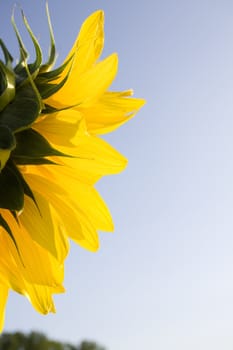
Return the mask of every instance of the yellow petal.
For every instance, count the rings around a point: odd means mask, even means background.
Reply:
[[[145,100],[136,98],[129,98],[132,94],[131,90],[123,92],[107,92],[103,94],[98,101],[90,107],[82,111],[85,117],[86,122],[88,131],[93,134],[104,134],[110,132],[114,130],[125,123],[134,116],[139,109],[145,104]]]
[[[64,265],[56,259],[33,240],[23,225],[17,223],[13,217],[6,210],[2,210],[1,214],[7,222],[12,232],[13,232],[16,245],[7,233],[2,228],[0,231],[0,271],[7,276],[8,280],[12,287],[15,290],[21,286],[21,274],[25,280],[31,283],[35,283],[55,287],[63,282],[64,274]]]
[[[23,294],[27,297],[36,310],[40,313],[45,314],[43,315],[50,313],[55,313],[56,311],[52,296],[53,293],[60,293],[64,291],[64,289],[57,289],[57,291],[51,288],[44,286],[33,284],[26,284],[26,288]]]
[[[78,177],[72,170],[68,171],[68,170],[61,168],[60,172],[55,172],[55,169],[51,167],[50,170],[54,177],[56,176],[57,183],[62,185],[68,196],[68,198],[72,200],[75,207],[85,212],[90,221],[97,230],[109,231],[113,231],[113,224],[110,212],[106,205],[96,190],[91,185],[81,182]]]
[[[99,238],[96,229],[92,224],[84,211],[78,210],[75,206],[74,210],[76,210],[76,214],[81,223],[82,231],[84,237],[85,238],[80,240],[77,236],[75,231],[71,232],[70,237],[70,238],[82,247],[90,251],[96,252],[99,248]]]
[[[0,253],[0,275],[4,277],[6,281],[3,285],[3,289],[1,291],[1,299],[2,303],[0,308],[1,316],[3,317],[3,311],[6,300],[8,288],[4,287],[4,286],[8,286],[17,292],[26,296],[38,311],[44,314],[55,311],[55,309],[52,298],[52,294],[56,293],[60,293],[64,291],[64,289],[61,284],[54,283],[53,273],[57,273],[58,266],[54,266],[54,271],[51,273],[50,260],[45,258],[49,254],[43,256],[44,260],[42,260],[40,255],[31,254],[31,259],[38,259],[40,267],[36,268],[32,260],[30,266],[25,258],[25,253],[19,248],[17,257],[15,253],[15,247],[6,233],[1,228],[0,233],[1,252]],[[40,281],[45,282],[45,278],[38,277],[39,274],[48,274],[48,270],[50,274],[50,277],[45,284],[39,284],[36,282]],[[24,260],[20,262],[19,251],[23,256]],[[31,245],[31,247],[27,247],[27,249],[32,249],[36,247]],[[33,272],[34,275],[31,279],[30,272]],[[47,264],[47,271],[46,272],[46,266]],[[24,239],[25,237],[20,238]],[[30,252],[34,253],[34,251]]]
[[[54,216],[51,210],[49,203],[39,194],[34,192],[34,195],[38,208],[36,206],[34,202],[29,198],[25,195],[25,203],[23,212],[20,216],[20,222],[23,227],[27,230],[33,240],[50,252],[56,258],[62,254],[58,251],[62,248],[63,252],[65,247],[61,246],[61,241],[67,249],[68,254],[68,242],[67,245],[62,237],[59,245],[57,245],[57,241],[60,241],[60,237],[61,233],[57,229],[57,223],[54,219]]]
[[[62,139],[66,138],[66,135],[61,133],[56,137],[50,137],[44,126],[45,121],[36,124],[36,129],[52,143],[57,149],[66,154],[73,156],[73,158],[66,157],[53,159],[54,161],[72,168],[76,170],[85,183],[86,182],[85,178],[92,182],[98,180],[100,176],[118,173],[125,169],[128,160],[106,142],[98,137],[90,135],[86,130],[85,122],[81,119],[76,133],[71,141],[73,145],[72,147],[66,146]],[[59,128],[59,121],[55,116],[54,121],[55,129]]]
[[[118,59],[116,54],[113,54],[108,57],[102,61],[98,63],[79,77],[79,79],[71,72],[69,78],[64,86],[56,93],[50,98],[45,102],[54,107],[59,108],[76,105],[80,107],[87,107],[94,103],[109,87],[116,76],[118,63]]]
[[[81,113],[72,109],[70,109],[47,115],[43,118],[41,118],[38,122],[33,125],[33,129],[37,130],[40,133],[51,143],[61,146],[66,147],[74,147],[72,140],[76,135],[79,129],[80,122],[82,118]]]
[[[83,72],[91,67],[99,57],[102,51],[104,42],[104,15],[103,11],[99,10],[90,15],[84,22],[81,27],[80,32],[70,52],[65,60],[66,61],[74,55],[74,61],[72,64],[72,73],[78,78]]]
[[[32,188],[36,191],[40,191],[56,210],[57,214],[60,218],[59,226],[63,233],[65,232],[69,237],[73,239],[81,245],[85,242],[85,246],[90,250],[95,251],[99,248],[98,236],[96,231],[98,228],[93,225],[90,219],[84,211],[87,210],[87,206],[84,205],[82,195],[79,195],[77,190],[73,187],[73,191],[69,191],[70,187],[66,186],[71,181],[71,178],[59,175],[55,170],[48,169],[47,172],[51,174],[51,176],[45,178],[34,174],[27,173],[25,177]],[[64,188],[64,190],[61,195],[52,191],[52,183],[46,178],[54,178],[57,184]],[[109,220],[107,208],[104,213],[105,217],[105,226],[110,228]],[[76,181],[72,182],[74,187],[80,183]],[[103,215],[98,219],[101,222]],[[105,206],[103,205],[102,212]],[[41,175],[44,174],[42,170]],[[88,207],[90,203],[87,203]],[[62,172],[61,168],[60,172]],[[81,184],[80,189],[81,192]]]
[[[54,195],[51,191],[52,186],[50,186],[50,181],[49,183],[48,178],[52,178],[64,191],[62,195],[57,192],[56,198],[60,197],[61,198],[67,196],[66,201],[66,205],[72,200],[72,205],[81,210],[85,212],[90,221],[97,230],[109,231],[113,231],[113,224],[110,212],[106,205],[98,193],[93,187],[93,186],[80,180],[79,175],[75,173],[72,169],[68,169],[64,167],[60,167],[59,171],[57,171],[56,167],[48,167],[47,173],[45,178],[43,179],[40,177],[33,175],[28,175],[27,179],[33,188],[37,188],[37,191],[40,187],[41,193],[46,193],[45,195],[51,203],[56,204],[56,200],[53,199]],[[46,187],[50,189],[50,191],[46,191]],[[59,212],[63,212],[62,208]],[[80,237],[81,239],[85,237]]]
[[[7,286],[0,284],[0,333],[2,332],[4,325],[5,315],[5,311],[6,303],[8,298],[8,294],[9,288]]]
[[[69,235],[73,231],[75,231],[80,240],[84,238],[81,227],[80,223],[70,204],[69,198],[67,198],[67,194],[63,189],[60,194],[56,191],[55,193],[53,190],[53,183],[49,181],[47,177],[43,177],[43,173],[46,173],[46,172],[41,171],[41,176],[33,174],[27,173],[25,177],[30,185],[34,190],[36,192],[40,193],[44,196],[47,201],[49,201],[56,212],[56,214],[59,218],[58,224],[59,228],[63,232],[65,227],[66,235]],[[65,183],[59,183],[55,177],[57,184],[63,187]],[[52,174],[51,175],[50,179],[53,175],[49,169],[47,173]],[[66,181],[70,181],[67,178]]]
[[[82,138],[79,145],[76,150],[70,154],[78,158],[63,158],[62,162],[70,167],[72,167],[75,169],[83,168],[88,173],[100,175],[115,174],[120,172],[126,168],[127,164],[127,159],[106,142],[98,137],[85,135]]]

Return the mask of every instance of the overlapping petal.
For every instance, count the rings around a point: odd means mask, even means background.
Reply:
[[[113,131],[131,119],[146,102],[142,99],[136,98],[132,98],[133,91],[131,90],[120,92],[106,92],[101,96],[97,102],[88,108],[83,109],[83,113],[84,113],[88,131],[92,134],[105,134]]]
[[[53,294],[64,292],[63,282],[64,276],[64,262],[69,251],[69,239],[73,240],[81,246],[91,251],[96,251],[99,247],[98,231],[113,231],[113,222],[108,208],[94,186],[102,176],[119,173],[127,166],[127,159],[97,135],[113,131],[133,117],[144,104],[144,100],[132,97],[132,90],[117,92],[109,91],[110,87],[117,74],[118,58],[115,53],[99,61],[104,42],[104,11],[95,11],[83,24],[73,47],[61,67],[51,71],[54,54],[52,49],[48,63],[41,66],[41,55],[39,45],[24,17],[24,22],[35,47],[37,57],[33,64],[27,64],[27,54],[13,20],[14,27],[21,49],[21,57],[16,67],[11,67],[12,63],[11,56],[2,44],[7,67],[5,79],[15,74],[14,94],[7,95],[13,101],[0,101],[4,107],[0,112],[0,123],[6,142],[4,147],[0,146],[0,165],[3,170],[0,174],[0,186],[7,185],[9,198],[5,201],[1,199],[0,213],[0,329],[4,322],[4,312],[9,288],[27,297],[37,311],[43,314],[55,311]],[[50,27],[50,34],[53,46],[53,35]],[[0,193],[4,198],[5,190]]]
[[[77,80],[83,73],[89,69],[95,64],[102,52],[104,44],[104,11],[98,10],[91,15],[86,19],[81,27],[79,34],[71,50],[65,60],[66,63],[71,57],[75,57],[72,63],[72,72],[74,80]],[[65,76],[63,75],[65,74],[61,75],[61,79]],[[68,79],[72,79],[71,77]]]
[[[2,286],[2,293],[4,293],[1,306],[4,310],[5,301],[7,294],[7,290],[10,288],[27,297],[36,309],[40,312],[44,314],[55,311],[52,299],[52,295],[55,293],[60,293],[64,291],[62,284],[64,276],[64,266],[45,249],[32,240],[31,233],[26,230],[22,224],[18,224],[9,218],[9,213],[5,211],[0,212],[8,222],[14,234],[15,242],[13,242],[4,230],[0,230],[0,282]]]
[[[88,107],[95,103],[98,99],[109,87],[113,81],[117,73],[118,59],[116,54],[112,54],[101,62],[99,62],[89,69],[84,72],[77,78],[76,73],[72,68],[70,73],[69,78],[66,83],[59,91],[46,101],[46,102],[54,107],[58,108],[62,108],[66,106],[73,106]],[[71,95],[70,91],[74,92]]]
[[[126,167],[127,163],[127,159],[123,156],[106,142],[99,138],[90,134],[87,130],[84,119],[79,120],[80,114],[79,112],[77,116],[77,123],[75,124],[73,119],[72,124],[68,121],[71,115],[75,118],[76,112],[71,110],[65,115],[64,111],[60,112],[53,116],[46,118],[35,124],[34,128],[47,138],[57,148],[66,154],[68,154],[72,157],[63,157],[62,162],[64,164],[75,169],[79,175],[83,177],[83,181],[86,182],[88,178],[98,179],[100,176],[118,173]],[[62,129],[65,123],[73,126],[74,132],[69,135],[69,139],[64,140]],[[48,119],[51,125],[54,125],[55,130],[60,130],[60,132],[54,133],[47,128]]]

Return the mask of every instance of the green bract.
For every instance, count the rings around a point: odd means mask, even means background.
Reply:
[[[55,108],[44,104],[42,100],[49,97],[59,90],[64,84],[69,76],[69,72],[59,83],[54,82],[58,79],[72,59],[69,60],[59,68],[51,70],[55,62],[56,54],[53,32],[47,5],[47,13],[50,35],[50,54],[47,62],[42,65],[42,54],[40,46],[29,25],[22,11],[22,18],[34,46],[36,59],[33,63],[28,63],[28,53],[24,45],[14,19],[14,13],[12,17],[12,23],[19,44],[20,56],[18,63],[14,66],[13,59],[4,42],[0,38],[0,46],[3,53],[4,61],[0,60],[0,208],[9,210],[17,221],[17,213],[23,209],[24,205],[24,195],[29,196],[37,206],[35,199],[31,190],[18,169],[17,165],[22,165],[55,164],[47,157],[54,156],[67,156],[53,148],[46,139],[31,127],[38,117],[46,113],[53,113],[57,111]],[[13,235],[8,225],[0,214],[0,224],[9,234],[14,241]]]

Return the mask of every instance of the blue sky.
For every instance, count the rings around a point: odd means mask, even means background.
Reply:
[[[119,175],[105,178],[98,184],[98,188],[111,210],[115,223],[115,234],[100,233],[101,249],[97,254],[91,254],[72,244],[71,253],[66,264],[66,294],[56,297],[57,314],[45,317],[38,315],[24,298],[12,293],[8,302],[5,331],[21,330],[27,332],[33,329],[44,332],[53,338],[76,343],[85,338],[96,340],[111,350],[139,350],[144,349],[169,350],[220,349],[229,350],[233,348],[233,146],[233,42],[232,1],[198,0],[133,1],[79,0],[53,1],[49,2],[59,56],[58,62],[62,62],[73,43],[83,20],[93,11],[102,8],[105,12],[106,23],[105,28],[106,36],[104,56],[116,51],[119,55],[119,74],[113,85],[114,89],[134,88],[135,96],[147,98],[147,104],[133,120],[116,132],[106,137],[109,142],[129,158],[129,165],[126,171]],[[32,2],[21,0],[21,4],[35,33],[39,38],[44,51],[49,47],[44,2],[39,0]],[[0,20],[1,36],[9,42],[15,55],[17,48],[10,22],[11,11],[14,1],[0,1]]]

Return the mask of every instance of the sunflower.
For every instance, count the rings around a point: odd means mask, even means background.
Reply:
[[[41,49],[22,11],[23,21],[35,48],[35,61],[28,64],[28,53],[24,45],[13,16],[12,21],[20,49],[20,59],[16,65],[3,40],[0,44],[4,59],[0,63],[0,327],[3,328],[5,307],[9,290],[11,289],[27,297],[35,309],[42,314],[55,311],[52,295],[63,292],[64,262],[69,250],[69,240],[71,239],[83,247],[95,252],[99,246],[97,231],[113,231],[113,224],[110,212],[94,186],[102,176],[117,173],[123,170],[127,163],[126,159],[99,136],[114,130],[133,117],[145,100],[132,98],[132,91],[114,92],[108,90],[117,73],[117,55],[113,54],[101,61],[99,59],[104,45],[104,15],[102,11],[94,12],[83,24],[75,44],[61,66],[53,69],[56,55],[53,33],[49,13],[47,8],[51,45],[48,61],[43,63]]]

